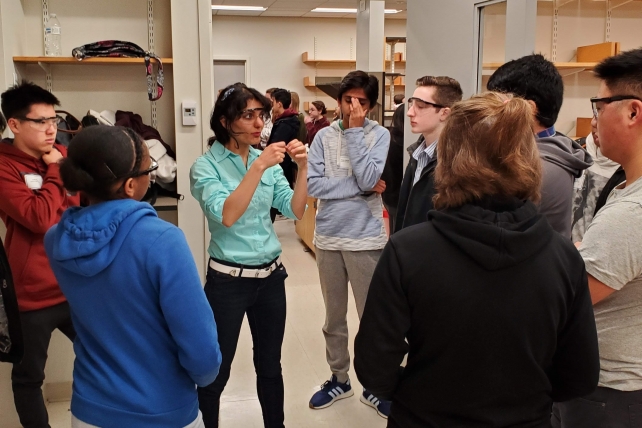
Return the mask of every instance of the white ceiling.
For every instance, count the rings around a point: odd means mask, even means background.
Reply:
[[[318,7],[333,8],[354,8],[358,7],[358,0],[212,0],[213,5],[257,6],[268,8],[265,12],[258,12],[222,11],[213,10],[213,15],[234,15],[251,16],[274,17],[289,17],[344,18],[356,18],[356,14],[351,14],[343,15],[339,13],[310,13],[311,10]],[[402,10],[402,12],[395,14],[387,14],[386,17],[392,19],[406,19],[406,12],[407,4],[406,0],[385,0],[385,5],[386,9],[391,9]]]

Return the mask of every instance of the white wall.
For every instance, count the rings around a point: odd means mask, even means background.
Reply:
[[[262,92],[271,87],[282,87],[296,92],[300,95],[302,106],[305,101],[322,100],[328,106],[336,106],[336,102],[319,90],[305,88],[303,84],[304,77],[321,76],[343,76],[355,67],[318,66],[306,65],[301,61],[301,55],[305,52],[315,53],[315,36],[316,38],[316,59],[356,59],[356,19],[306,18],[277,18],[214,16],[212,24],[213,32],[212,39],[213,56],[217,58],[244,59],[249,58],[251,72],[248,84]],[[385,36],[406,36],[406,20],[387,19],[385,23]],[[397,45],[397,52],[404,52],[404,45]]]

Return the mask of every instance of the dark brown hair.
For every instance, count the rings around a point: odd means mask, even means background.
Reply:
[[[540,196],[541,172],[541,163],[532,128],[533,124],[533,112],[527,101],[497,93],[487,92],[455,104],[438,142],[437,153],[438,161],[435,173],[436,193],[434,200],[435,208],[440,209],[456,207],[488,197],[515,197],[539,202]]]
[[[435,103],[450,107],[455,103],[461,101],[463,96],[463,92],[458,81],[452,78],[445,76],[425,76],[417,79],[416,84],[419,87],[427,86],[436,88],[434,97]]]
[[[321,101],[313,101],[312,103],[319,112],[323,115],[327,114],[327,110],[325,104]]]

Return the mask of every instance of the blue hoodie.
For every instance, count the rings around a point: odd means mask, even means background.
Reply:
[[[148,204],[127,199],[105,202],[85,208],[72,208],[64,213],[59,224],[50,228],[45,237],[45,248],[57,280],[71,307],[72,320],[77,333],[74,348],[76,354],[71,411],[81,421],[101,427],[173,428],[187,426],[198,417],[198,403],[196,385],[206,386],[216,379],[221,361],[214,318],[200,282],[196,266],[183,234],[178,228],[158,218],[153,208]]]

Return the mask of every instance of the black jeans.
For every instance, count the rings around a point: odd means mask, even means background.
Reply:
[[[262,410],[264,426],[271,428],[284,428],[284,390],[281,366],[281,349],[285,330],[286,310],[285,280],[287,276],[286,269],[282,266],[265,279],[237,278],[209,269],[205,289],[206,296],[212,308],[217,326],[219,343],[222,356],[222,363],[216,380],[206,387],[198,389],[199,405],[206,428],[218,427],[218,420],[221,395],[229,378],[243,319],[247,315],[253,341],[253,358],[257,379],[257,391]]]
[[[73,342],[76,334],[71,321],[69,306],[66,302],[55,306],[39,310],[24,312],[20,313],[24,345],[24,356],[22,362],[13,365],[11,377],[15,405],[20,421],[24,428],[49,428],[48,415],[41,388],[45,377],[44,371],[47,358],[47,353],[52,333],[57,328]]]
[[[553,414],[551,421],[553,428],[642,428],[642,390],[629,392],[616,390],[608,388],[598,387],[593,393],[588,396],[561,403],[554,403]]]

